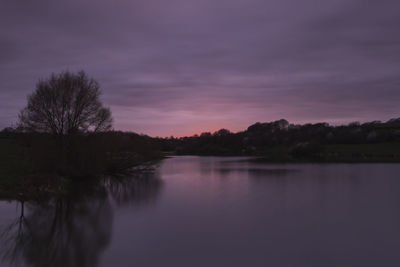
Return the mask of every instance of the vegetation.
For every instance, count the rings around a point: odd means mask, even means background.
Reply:
[[[151,138],[133,133],[125,133],[113,131],[101,133],[94,133],[64,137],[62,148],[58,139],[50,134],[40,133],[21,133],[15,132],[11,133],[3,130],[0,134],[0,197],[7,198],[21,197],[34,198],[46,194],[67,194],[70,183],[78,180],[98,178],[107,175],[113,175],[127,172],[133,167],[149,161],[157,160],[162,156]]]
[[[235,155],[258,156],[267,161],[318,161],[341,162],[400,162],[400,119],[393,119],[386,122],[376,121],[362,124],[355,122],[345,126],[332,126],[326,123],[296,125],[282,119],[274,122],[253,124],[244,131],[235,133],[222,129],[214,133],[207,132],[190,137],[176,138],[153,138],[133,133],[112,131],[112,119],[110,110],[104,107],[100,101],[100,88],[98,83],[83,72],[76,73],[64,72],[60,74],[52,74],[49,79],[39,81],[34,92],[29,96],[27,105],[20,113],[18,126],[14,128],[6,128],[0,132],[0,197],[25,199],[41,197],[45,195],[61,195],[71,191],[71,183],[101,177],[105,175],[117,175],[130,170],[136,165],[163,157],[161,152],[180,155],[219,155],[224,156]]]
[[[91,131],[95,132],[111,130],[112,124],[112,119],[110,109],[103,107],[99,99],[100,93],[99,85],[94,79],[89,79],[85,73],[82,71],[76,74],[68,72],[64,72],[58,75],[52,74],[49,79],[39,81],[36,86],[36,90],[28,98],[28,104],[21,112],[19,116],[21,127],[29,131],[51,133],[55,135],[66,135]]]
[[[353,122],[348,125],[332,126],[326,123],[322,123],[299,125],[291,124],[285,120],[280,120],[268,123],[257,123],[250,126],[243,132],[233,133],[225,129],[220,130],[212,134],[208,132],[190,137],[156,139],[164,151],[171,151],[179,155],[216,155],[227,156],[232,155],[259,156],[268,161],[318,161],[341,162],[400,162],[400,118],[382,122],[378,121],[363,123]]]
[[[66,193],[70,190],[70,184],[78,180],[85,180],[102,177],[107,174],[113,175],[128,171],[135,166],[148,161],[158,159],[161,155],[153,143],[151,138],[133,133],[126,133],[111,131],[112,125],[112,119],[110,110],[102,105],[99,99],[100,95],[99,85],[94,79],[89,79],[84,72],[75,73],[65,72],[57,75],[53,73],[49,79],[39,81],[34,92],[28,98],[28,104],[20,113],[18,126],[14,128],[9,127],[0,132],[0,197],[7,198],[35,198],[47,195],[58,195]]]

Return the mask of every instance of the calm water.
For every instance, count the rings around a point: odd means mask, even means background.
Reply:
[[[198,267],[243,266],[308,266],[400,266],[400,165],[392,164],[285,164],[267,165],[252,163],[241,158],[195,157],[176,157],[162,161],[154,172],[146,172],[133,179],[123,179],[106,183],[89,190],[82,187],[73,195],[67,198],[47,201],[40,203],[25,203],[22,217],[21,204],[16,202],[0,202],[0,225],[1,229],[0,266],[89,266],[185,266]]]

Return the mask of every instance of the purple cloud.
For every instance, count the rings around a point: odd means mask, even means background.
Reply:
[[[255,122],[285,118],[294,122],[327,121],[333,123],[342,123],[357,120],[384,120],[400,116],[400,37],[398,33],[400,2],[392,0],[366,2],[358,0],[336,0],[323,3],[317,0],[273,0],[269,1],[253,0],[176,0],[166,1],[158,0],[72,1],[56,2],[48,0],[26,1],[4,0],[0,7],[0,114],[0,128],[13,123],[38,79],[46,77],[52,72],[84,70],[102,84],[103,100],[113,111],[116,129],[128,130],[162,136],[190,134],[225,127],[235,131],[243,129]]]

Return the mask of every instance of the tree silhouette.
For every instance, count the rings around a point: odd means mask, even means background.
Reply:
[[[39,81],[34,92],[28,96],[28,105],[19,113],[19,121],[21,126],[25,129],[31,131],[50,133],[58,135],[67,135],[79,132],[83,132],[92,131],[96,132],[109,130],[112,126],[112,119],[110,110],[104,107],[99,99],[100,93],[99,83],[92,79],[88,78],[85,72],[81,71],[75,74],[67,71],[59,74],[52,74],[49,79]]]

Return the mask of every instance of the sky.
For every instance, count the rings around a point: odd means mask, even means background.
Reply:
[[[112,110],[115,129],[148,134],[152,136],[181,136],[224,128],[234,131],[244,130],[253,123],[271,121],[284,118],[293,123],[310,123],[324,121],[335,125],[355,121],[386,120],[400,116],[400,1],[394,0],[180,0],[0,0],[0,129],[17,122],[17,114],[26,104],[26,96],[33,91],[38,80],[66,70],[75,71],[83,70],[101,84],[103,104]]]

